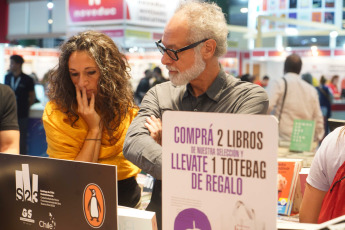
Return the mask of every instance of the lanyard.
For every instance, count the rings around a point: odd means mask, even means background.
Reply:
[[[20,82],[21,78],[22,77],[18,77],[14,83],[14,78],[16,77],[12,77],[11,80],[11,87],[15,92]]]

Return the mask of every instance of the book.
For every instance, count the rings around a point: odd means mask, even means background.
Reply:
[[[290,151],[302,152],[305,151],[310,152],[313,146],[315,127],[315,121],[311,120],[301,120],[295,119],[293,123],[293,130],[291,135],[290,148],[289,146]]]
[[[298,186],[299,173],[302,167],[302,159],[278,159],[278,175],[277,179],[278,201],[278,214],[285,215],[290,215],[293,205],[295,197],[296,188],[298,187],[300,195],[300,186]],[[299,211],[295,209],[294,212]],[[301,198],[297,201],[300,202]]]
[[[328,120],[329,128],[331,132],[338,127],[344,126],[345,124],[345,120],[330,118]]]
[[[136,230],[158,230],[155,212],[148,211],[131,208],[123,206],[118,206],[118,229],[121,230],[129,230],[127,229]]]
[[[284,229],[293,230],[291,229],[298,230],[341,230],[345,229],[345,215],[344,215],[320,224],[316,224],[300,223],[293,218],[293,216],[290,220],[290,217],[278,216],[277,223],[277,229],[280,230],[286,230]]]
[[[311,168],[302,168],[299,174],[300,175],[301,191],[303,197],[305,189],[306,183],[306,179],[309,173],[310,169]]]

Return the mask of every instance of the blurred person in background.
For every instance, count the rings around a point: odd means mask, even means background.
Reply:
[[[133,101],[133,94],[130,82],[129,66],[126,58],[118,49],[113,40],[105,34],[94,31],[85,31],[69,38],[61,47],[61,52],[57,67],[50,72],[48,95],[50,100],[46,105],[42,118],[48,144],[47,153],[49,157],[62,159],[117,165],[118,193],[118,205],[130,207],[140,207],[141,190],[135,179],[140,169],[124,158],[122,151],[123,144],[127,130],[131,122],[136,115],[138,110]]]
[[[12,55],[10,58],[10,71],[5,77],[5,84],[11,87],[14,92],[15,92],[17,105],[17,111],[18,121],[20,133],[20,154],[25,155],[27,154],[27,142],[28,128],[29,114],[30,106],[35,103],[36,97],[34,87],[34,81],[29,75],[22,73],[22,66],[25,60],[21,56],[17,55]]]
[[[332,94],[329,89],[326,85],[326,78],[323,76],[321,76],[320,81],[320,85],[317,87],[316,88],[318,92],[320,105],[323,117],[324,117],[325,136],[327,136],[329,132],[328,118],[332,117],[331,116],[332,95]]]
[[[309,73],[305,73],[303,74],[302,75],[302,79],[308,83],[308,84],[313,85],[313,78],[311,74]]]
[[[329,89],[330,89],[334,99],[340,99],[340,93],[338,89],[339,77],[338,75],[334,75],[331,79],[331,80],[327,85]]]
[[[168,81],[162,74],[162,72],[161,68],[157,66],[157,68],[156,66],[153,70],[153,78],[154,80],[152,84],[152,87],[158,84]]]
[[[289,143],[293,128],[293,123],[295,119],[310,120],[315,120],[315,128],[314,141],[319,142],[324,137],[324,124],[317,92],[315,88],[303,80],[299,76],[302,66],[302,59],[296,54],[291,54],[286,59],[284,65],[284,76],[273,81],[272,82],[267,89],[267,91],[269,98],[269,104],[268,113],[276,116],[279,122],[279,137],[280,143]]]
[[[341,98],[345,98],[345,78],[343,78],[341,82]]]
[[[8,153],[19,154],[19,146],[20,138],[18,122],[17,117],[16,98],[14,93],[10,87],[6,85],[0,84],[0,142],[0,153]]]
[[[254,79],[254,76],[253,76],[249,74],[245,74],[241,76],[240,79],[241,81],[245,81],[248,82],[253,83]]]
[[[144,73],[145,75],[140,81],[135,92],[135,101],[137,105],[140,105],[143,98],[147,92],[151,87],[150,82],[151,77],[152,79],[153,73],[150,69],[146,69]]]
[[[264,88],[266,88],[269,82],[269,78],[266,74],[262,79],[262,80],[259,79],[254,82],[254,83],[259,85]]]

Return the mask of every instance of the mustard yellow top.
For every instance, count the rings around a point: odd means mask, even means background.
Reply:
[[[66,114],[60,111],[55,103],[50,101],[46,106],[42,118],[48,146],[47,153],[50,157],[69,160],[74,160],[77,155],[80,151],[82,147],[88,131],[88,127],[85,121],[80,116],[79,118],[72,127]],[[115,133],[115,137],[118,141],[114,144],[110,144],[109,140],[109,136],[106,130],[103,130],[101,143],[101,147],[99,155],[98,163],[104,164],[117,165],[117,170],[118,180],[126,179],[135,176],[140,172],[139,168],[125,158],[122,152],[124,142],[127,130],[131,122],[137,114],[138,110],[137,109],[133,109],[127,113],[127,117],[123,120],[119,128]]]

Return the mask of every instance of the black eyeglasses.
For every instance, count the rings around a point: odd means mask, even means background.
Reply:
[[[163,56],[165,52],[167,53],[169,57],[175,61],[177,61],[179,59],[177,53],[190,49],[191,49],[197,46],[201,43],[206,41],[209,39],[204,39],[202,40],[189,45],[177,50],[169,49],[167,48],[163,45],[161,40],[160,40],[156,42],[155,43],[158,49],[161,53]]]

